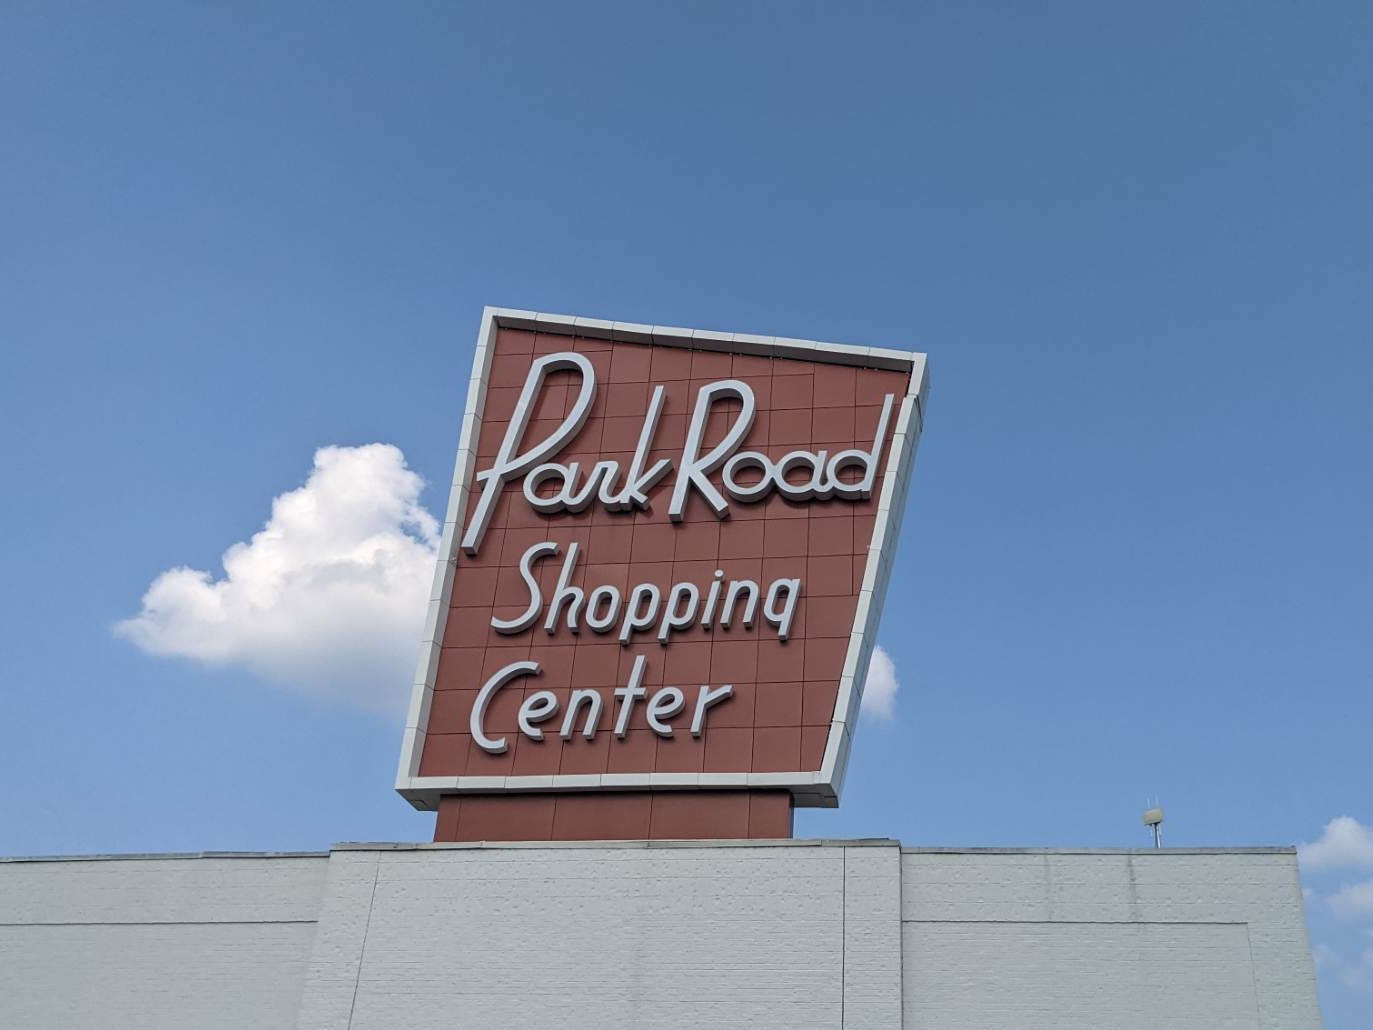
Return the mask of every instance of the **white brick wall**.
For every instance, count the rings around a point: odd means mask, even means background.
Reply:
[[[1129,1028],[1319,1030],[1320,1023],[1294,854],[1289,850],[1256,851],[1024,852],[953,852],[913,849],[903,854],[904,1005],[907,1027],[971,1030],[1005,1027],[1021,1030],[1112,1030]]]
[[[853,1026],[899,1027],[899,852],[894,844],[850,847],[797,843],[759,846],[557,846],[336,852],[333,862],[346,869],[353,904],[326,912],[321,924],[300,1024],[302,1030],[493,1027],[734,1027],[829,1028],[841,1026],[847,997],[864,1017]],[[846,965],[846,944],[856,957]],[[855,900],[846,914],[846,894]]]
[[[156,857],[119,860],[0,861],[0,1028],[289,1028],[304,1030],[459,1030],[463,1028],[850,1028],[854,1030],[1317,1030],[1320,1021],[1292,852],[959,852],[900,848],[893,842],[794,842],[670,844],[341,846],[329,856]]]
[[[0,862],[0,1026],[17,1030],[188,1030],[291,1029],[295,1024],[327,863],[325,856],[254,858],[169,857],[144,859]]]
[[[900,1030],[902,1023],[901,999],[902,957],[900,895],[900,853],[897,847],[883,848],[845,848],[844,969],[843,1026],[875,1030]]]
[[[906,925],[905,941],[909,972],[906,984],[909,1030],[928,1028],[1015,1028],[1019,1030],[1154,1030],[1158,1028],[1193,1028],[1209,1030],[1258,1030],[1259,1024],[1245,927],[1241,924],[1136,924],[951,922]]]

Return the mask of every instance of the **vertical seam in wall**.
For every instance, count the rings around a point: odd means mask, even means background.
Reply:
[[[1246,946],[1249,954],[1250,966],[1250,979],[1254,997],[1256,1025],[1262,1029],[1266,1027],[1262,1011],[1262,1007],[1259,996],[1259,978],[1253,952],[1252,936],[1250,930],[1250,923],[1246,920],[1244,927],[1246,938]]]
[[[840,1029],[844,1029],[846,1014],[845,1008],[847,988],[846,963],[847,953],[847,935],[846,928],[847,906],[847,847],[841,849],[842,857],[841,906],[841,966],[840,989],[841,1012]]]
[[[378,853],[374,873],[374,880],[369,901],[368,911],[364,926],[364,934],[362,944],[359,950],[358,963],[352,995],[350,1002],[350,1009],[347,1026],[348,1030],[352,1028],[358,990],[360,983],[361,972],[365,958],[365,952],[370,931],[370,920],[374,907],[381,861],[381,857]]]
[[[897,847],[895,856],[897,875],[896,911],[898,954],[898,1002],[900,1016],[898,1026],[904,1028],[906,975],[905,970],[905,943],[906,939],[904,913],[904,868],[900,849]]]

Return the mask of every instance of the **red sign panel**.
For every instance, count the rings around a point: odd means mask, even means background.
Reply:
[[[783,792],[798,805],[834,805],[841,784],[923,414],[924,358],[908,352],[487,310],[479,340],[445,535],[402,757],[398,790],[419,808],[436,808],[441,798],[520,797],[551,812],[587,794],[631,799],[649,819],[655,798],[671,792]]]

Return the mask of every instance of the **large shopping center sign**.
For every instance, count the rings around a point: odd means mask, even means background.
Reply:
[[[480,330],[440,557],[405,735],[397,788],[415,807],[440,810],[438,839],[786,835],[792,805],[835,805],[842,783],[922,422],[926,382],[924,356],[918,353],[487,309]]]

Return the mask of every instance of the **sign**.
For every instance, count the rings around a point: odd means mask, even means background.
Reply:
[[[926,383],[924,355],[909,352],[486,309],[479,336],[448,511],[396,787],[416,808],[442,808],[445,800],[480,797],[488,810],[502,798],[536,795],[551,813],[558,797],[658,795],[682,791],[783,795],[788,805],[837,805],[922,421]]]

